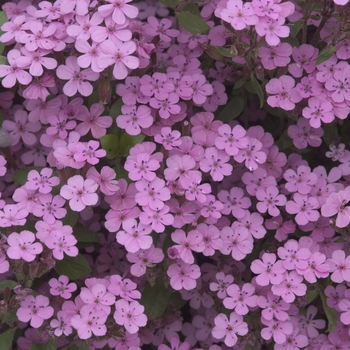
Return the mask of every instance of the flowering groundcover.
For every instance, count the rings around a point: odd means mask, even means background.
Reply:
[[[0,350],[48,350],[141,349],[178,350],[201,349],[350,350],[350,127],[350,5],[347,0],[159,0],[60,0],[54,1],[22,0],[3,3],[0,15],[0,109]]]

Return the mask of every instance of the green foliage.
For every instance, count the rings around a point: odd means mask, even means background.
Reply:
[[[14,288],[18,285],[18,282],[10,280],[3,280],[5,281],[0,281],[0,290],[5,290],[7,288],[13,289]]]
[[[91,272],[91,267],[89,263],[83,255],[79,254],[75,257],[65,256],[63,260],[56,261],[55,270],[59,275],[66,275],[69,279],[74,280],[84,278],[87,274]]]
[[[116,135],[108,134],[100,138],[100,142],[102,147],[106,152],[107,153],[106,156],[107,159],[113,159],[117,156],[119,148],[119,139]]]
[[[39,343],[33,344],[30,348],[30,350],[56,350],[57,348],[56,341],[57,340],[53,339],[48,343]]]
[[[318,284],[314,285],[312,285],[308,287],[307,292],[306,294],[307,298],[309,304],[316,300],[319,295],[320,292]]]
[[[331,308],[327,305],[326,298],[325,294],[321,290],[320,295],[322,302],[323,308],[325,312],[328,321],[328,325],[327,332],[330,332],[335,329],[335,328],[337,324],[337,313],[335,309]]]
[[[318,65],[324,62],[330,58],[333,54],[335,50],[335,47],[331,45],[327,46],[321,51],[316,60],[316,65]]]
[[[144,140],[145,136],[146,135],[141,134],[134,136],[132,136],[126,133],[125,133],[121,136],[120,141],[120,145],[119,154],[124,157],[127,157],[129,154],[130,149],[137,144],[142,142]]]
[[[80,242],[99,243],[99,240],[97,235],[93,232],[89,230],[88,230],[80,224],[78,224],[74,227],[73,232],[73,234],[79,243]]]
[[[120,98],[118,99],[117,99],[115,103],[111,106],[109,113],[110,116],[115,119],[121,114],[121,108],[123,104],[122,99]]]
[[[231,58],[235,55],[234,54],[231,49],[232,48],[228,48],[217,46],[214,47],[225,57],[230,58]]]
[[[304,18],[303,18],[292,24],[290,32],[290,36],[293,38],[295,38],[299,32],[302,27],[303,27],[305,20]]]
[[[218,116],[218,119],[224,122],[228,122],[232,120],[237,118],[242,112],[245,106],[245,101],[244,101],[242,96],[236,96],[238,97],[233,97],[224,107],[221,111]]]
[[[0,348],[3,350],[10,350],[12,349],[12,345],[14,334],[16,330],[17,329],[11,328],[0,334]]]
[[[333,142],[337,141],[338,137],[339,137],[338,133],[338,129],[336,123],[332,122],[334,123],[324,124],[323,127],[324,132],[323,139],[327,145],[328,146],[330,146]]]
[[[66,225],[73,227],[74,227],[78,220],[78,213],[74,211],[72,211],[68,206],[67,208],[67,212],[66,216],[62,219],[63,224]]]
[[[251,74],[251,80],[252,86],[256,94],[258,95],[260,103],[260,108],[262,108],[264,104],[265,101],[264,96],[263,90],[260,84],[256,78],[253,72]]]
[[[178,0],[159,0],[161,3],[168,7],[172,9],[176,9],[174,8],[181,2]]]
[[[161,317],[164,313],[167,307],[169,298],[169,292],[167,288],[166,288],[162,279],[158,279],[153,287],[148,284],[144,290],[141,298],[140,302],[145,308],[145,313],[149,320],[155,319]]]
[[[191,13],[183,12],[179,12],[178,14],[177,12],[177,17],[180,23],[184,29],[193,34],[199,34],[207,32],[210,28],[209,25],[198,16]]]

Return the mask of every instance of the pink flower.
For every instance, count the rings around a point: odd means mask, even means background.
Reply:
[[[310,126],[309,122],[304,118],[299,118],[297,124],[298,125],[292,125],[288,127],[288,135],[293,139],[293,143],[296,148],[300,149],[304,149],[309,145],[313,147],[319,147],[322,142],[321,136],[322,137],[324,133],[321,127],[316,129]]]
[[[129,279],[123,279],[118,275],[112,275],[110,278],[110,283],[108,286],[108,291],[109,291],[116,296],[120,296],[123,299],[128,301],[132,301],[135,299],[140,299],[141,297],[141,293],[135,288],[137,288],[137,284],[133,282]]]
[[[318,308],[314,305],[310,305],[307,310],[306,313],[306,317],[302,315],[299,316],[299,322],[300,328],[306,328],[306,332],[308,337],[311,338],[316,338],[319,336],[319,332],[316,330],[325,328],[326,324],[325,320],[322,319],[314,320],[314,318],[318,312]]]
[[[84,16],[88,13],[88,9],[89,1],[87,0],[62,0],[60,4],[60,12],[64,14],[68,14],[74,12],[78,15],[80,16]]]
[[[295,295],[300,296],[304,296],[307,291],[306,285],[302,283],[304,278],[295,271],[290,272],[285,272],[283,276],[283,281],[277,285],[273,285],[271,289],[273,294],[282,298],[286,303],[292,303],[295,299]]]
[[[184,231],[180,229],[176,229],[171,235],[172,242],[179,243],[173,246],[178,252],[178,257],[188,264],[194,264],[194,257],[192,251],[198,252],[202,252],[204,249],[204,245],[203,238],[201,234],[198,230],[192,230],[186,235]]]
[[[54,330],[55,328],[54,332],[55,336],[60,337],[63,333],[65,336],[69,336],[72,332],[73,330],[71,326],[71,315],[64,311],[59,311],[57,314],[57,320],[53,318],[50,322],[50,325]]]
[[[53,172],[54,171],[50,168],[45,168],[40,171],[40,175],[37,170],[30,170],[28,174],[27,181],[25,185],[26,188],[30,190],[36,190],[38,189],[40,193],[44,194],[48,194],[52,191],[52,187],[57,186],[60,182],[59,178],[56,176],[51,177]]]
[[[204,75],[200,74],[194,74],[192,75],[193,81],[192,87],[193,93],[192,99],[196,105],[200,105],[204,104],[207,98],[207,96],[209,96],[213,94],[213,88],[211,84],[207,83],[206,82],[206,78]]]
[[[262,256],[262,260],[258,259],[253,261],[250,268],[253,273],[258,274],[256,278],[256,282],[261,286],[266,286],[270,283],[274,285],[281,283],[283,280],[283,273],[285,272],[285,268],[283,266],[282,261],[276,261],[276,255],[272,253],[264,253]]]
[[[114,22],[117,24],[123,25],[127,20],[127,18],[134,18],[138,15],[138,11],[137,7],[128,4],[132,0],[106,0],[111,4],[102,5],[98,6],[98,10],[99,14],[103,17],[107,17],[111,15]]]
[[[66,299],[70,299],[72,295],[72,291],[73,292],[77,289],[77,285],[74,283],[69,283],[69,278],[64,275],[60,275],[58,279],[54,278],[49,279],[50,291],[51,295],[58,296],[58,295],[63,298]]]
[[[223,301],[224,306],[228,309],[233,309],[239,315],[244,315],[248,314],[249,310],[248,306],[253,308],[257,306],[257,301],[258,297],[257,295],[253,295],[255,291],[255,287],[249,283],[244,283],[241,288],[236,284],[230,285],[227,289],[227,293],[228,297],[226,297]]]
[[[163,119],[167,119],[171,117],[171,115],[178,114],[181,112],[181,108],[179,104],[178,105],[179,100],[179,96],[175,93],[171,92],[173,93],[169,93],[168,97],[163,100],[158,100],[155,98],[151,98],[150,102],[150,106],[158,110],[159,116]]]
[[[218,136],[215,140],[215,146],[221,150],[225,150],[227,154],[233,156],[237,155],[239,150],[247,147],[249,143],[248,138],[244,136],[247,134],[245,129],[239,125],[237,125],[231,129],[231,128],[228,124],[224,124],[218,128]]]
[[[308,119],[311,126],[318,129],[321,125],[321,120],[325,123],[331,123],[334,119],[333,105],[328,101],[318,97],[311,97],[308,101],[308,107],[303,108],[302,114],[304,118]]]
[[[166,150],[170,150],[174,147],[178,146],[181,144],[181,140],[179,140],[181,136],[181,134],[178,130],[174,130],[172,131],[170,127],[162,127],[160,133],[161,134],[157,133],[154,138],[154,141],[158,143],[163,145],[163,146]]]
[[[115,304],[116,310],[114,314],[114,319],[117,324],[124,326],[127,331],[131,334],[137,333],[140,327],[146,326],[147,321],[147,317],[144,313],[144,306],[140,305],[137,301],[132,301],[129,303],[128,301],[121,299],[123,300],[118,300]]]
[[[88,170],[87,175],[86,174],[87,179],[92,179],[95,183],[99,185],[99,188],[101,192],[107,195],[111,195],[115,194],[118,190],[119,189],[118,182],[116,179],[116,175],[115,171],[111,168],[107,166],[104,166],[99,172],[93,167]]]
[[[38,48],[46,50],[52,50],[56,46],[55,42],[51,39],[53,34],[57,31],[56,23],[52,23],[45,25],[39,21],[30,21],[27,23],[27,27],[30,32],[23,32],[19,39],[19,43],[25,44],[25,48],[29,51],[36,51]]]
[[[281,321],[275,320],[267,320],[262,317],[261,320],[262,323],[268,327],[262,329],[261,331],[261,335],[263,339],[268,340],[272,338],[273,336],[273,340],[277,343],[275,344],[284,344],[287,338],[287,335],[291,334],[293,330],[293,326],[292,323],[288,322]]]
[[[172,37],[176,37],[179,35],[179,31],[175,29],[168,29],[172,27],[172,22],[168,19],[164,18],[159,22],[156,17],[150,15],[147,19],[148,25],[145,25],[145,33],[153,37],[160,35],[159,36],[160,40],[164,42],[170,42]]]
[[[280,194],[278,188],[273,186],[269,186],[265,190],[261,189],[257,190],[256,194],[256,198],[261,202],[258,202],[256,206],[258,210],[260,213],[264,213],[267,211],[271,216],[275,217],[279,215],[281,211],[276,207],[279,206],[284,206],[286,203],[286,198],[284,195]]]
[[[83,122],[77,125],[75,129],[81,136],[86,135],[90,131],[94,138],[98,139],[106,134],[106,129],[110,127],[113,122],[110,116],[101,116],[104,110],[103,105],[99,103],[95,103],[90,107],[90,111],[84,106],[81,107],[77,116],[76,119]]]
[[[114,65],[113,74],[114,77],[119,80],[122,80],[126,78],[128,74],[128,69],[135,69],[139,67],[139,59],[132,55],[136,50],[136,44],[132,41],[123,42],[119,41],[116,44],[112,41],[108,40],[101,43],[101,49],[104,54],[99,58],[98,63],[99,67],[105,68]],[[103,7],[103,6],[100,6],[99,9]],[[108,6],[110,5],[103,5]]]
[[[257,305],[263,309],[261,315],[267,320],[271,320],[275,318],[280,321],[286,321],[289,317],[288,313],[285,311],[289,311],[290,305],[284,301],[280,299],[280,297],[276,297],[273,293],[269,291],[266,296],[264,295],[260,295],[257,300]]]
[[[140,222],[146,225],[151,225],[151,226],[154,231],[159,233],[164,232],[165,228],[165,226],[169,226],[173,224],[174,220],[174,219],[173,215],[169,214],[169,207],[165,204],[162,209],[158,210],[159,209],[155,210],[152,209],[148,206],[143,207],[143,213],[142,211],[140,215],[139,213]]]
[[[73,316],[71,320],[71,324],[77,331],[79,339],[89,339],[92,335],[99,336],[103,336],[106,334],[107,330],[105,323],[108,315],[102,310],[94,310],[91,305],[85,305],[80,309],[79,314]]]
[[[35,234],[29,231],[25,230],[19,233],[14,232],[9,235],[7,239],[7,244],[8,242],[9,247],[6,252],[9,258],[16,260],[22,259],[28,262],[34,261],[35,257],[43,251],[43,247],[39,242],[33,243],[35,240]]]
[[[150,234],[152,230],[151,226],[146,226],[141,223],[138,224],[135,219],[130,219],[123,224],[123,231],[118,231],[116,236],[117,242],[125,246],[126,250],[131,253],[135,253],[142,249],[146,249],[150,248],[153,242],[152,238]]]
[[[287,169],[283,175],[286,181],[285,188],[290,192],[298,192],[305,195],[311,192],[312,186],[316,184],[318,180],[318,176],[314,173],[312,173],[310,167],[302,165],[298,167],[296,172],[291,169]]]
[[[346,256],[344,251],[342,250],[337,250],[332,253],[332,258],[327,260],[328,265],[330,266],[331,278],[332,281],[337,283],[341,283],[344,281],[350,282],[350,256]]]
[[[276,78],[271,79],[266,85],[266,92],[277,96],[269,96],[267,99],[267,103],[272,107],[279,107],[287,111],[295,109],[295,104],[301,101],[302,99],[298,91],[294,88],[295,82],[293,78],[289,76],[283,75],[282,77]]]
[[[237,334],[242,336],[248,334],[248,327],[247,323],[243,322],[243,317],[235,312],[231,312],[229,320],[226,315],[221,313],[217,316],[216,316],[214,320],[215,326],[212,331],[213,337],[220,340],[224,338],[224,342],[228,347],[232,347],[238,342]]]
[[[89,68],[81,71],[79,66],[77,62],[77,58],[74,56],[69,56],[66,60],[66,65],[61,65],[57,68],[56,73],[59,78],[65,80],[70,80],[64,85],[63,90],[64,94],[70,97],[75,95],[78,91],[82,96],[89,96],[93,93],[93,88],[89,81],[95,81],[99,78],[99,74],[93,71]]]
[[[17,109],[14,114],[13,120],[4,120],[2,126],[5,130],[9,132],[12,147],[15,145],[22,139],[26,146],[33,146],[37,142],[37,138],[34,133],[41,129],[41,122],[28,122],[28,116],[27,112],[21,109]]]
[[[42,194],[38,195],[37,199],[37,203],[33,205],[32,211],[33,215],[44,218],[42,219],[49,224],[53,224],[57,219],[61,219],[65,217],[67,212],[66,208],[62,208],[65,204],[66,201],[59,195],[54,196],[49,193],[47,194]]]
[[[215,147],[210,147],[205,150],[205,158],[200,161],[200,166],[201,170],[205,172],[210,172],[211,177],[215,181],[222,181],[225,176],[231,175],[233,169],[232,165],[228,163],[230,156],[226,154],[226,152],[219,150]]]
[[[45,238],[44,242],[47,247],[52,250],[53,256],[58,260],[62,260],[64,257],[64,253],[69,256],[74,257],[78,255],[79,251],[76,245],[77,241],[73,234],[72,234],[71,230],[66,230],[58,229],[52,231],[49,236]]]
[[[27,322],[30,321],[30,325],[34,328],[38,328],[42,326],[44,320],[51,318],[53,316],[54,310],[49,304],[49,298],[41,295],[35,296],[29,295],[25,297],[25,300],[20,303],[20,307],[17,311],[16,314],[19,320],[23,322]]]
[[[123,105],[121,109],[122,114],[117,117],[116,121],[119,128],[124,129],[130,135],[137,135],[141,133],[141,128],[149,128],[153,123],[154,119],[151,114],[151,110],[148,106],[144,105],[139,105],[141,106],[136,107],[136,105]]]
[[[103,311],[108,315],[111,311],[111,307],[109,307],[115,303],[115,296],[111,293],[107,291],[106,285],[99,283],[95,283],[89,288],[83,287],[80,292],[80,297],[83,302],[87,304],[92,306],[95,311]]]
[[[99,185],[91,179],[85,179],[80,175],[76,175],[68,179],[67,185],[62,186],[60,193],[61,196],[66,199],[69,200],[69,204],[72,210],[80,212],[87,206],[94,205],[98,202],[98,195],[95,193]]]
[[[234,160],[240,163],[245,162],[245,166],[251,171],[255,170],[258,168],[259,164],[264,164],[267,158],[266,153],[262,150],[263,146],[261,142],[258,139],[254,138],[249,138],[248,146],[244,149],[240,149],[238,153],[234,156]]]
[[[215,16],[231,24],[232,27],[237,30],[242,30],[251,25],[256,25],[259,20],[251,4],[252,3],[244,3],[240,0],[229,0],[226,4],[225,8],[219,7],[215,11]]]
[[[180,340],[178,336],[172,336],[170,340],[170,345],[171,347],[166,346],[168,345],[162,344],[158,346],[158,350],[189,350],[191,346],[190,343],[186,342],[180,343]]]
[[[297,214],[295,217],[295,221],[300,225],[306,225],[309,221],[314,222],[318,220],[320,216],[319,212],[315,209],[319,209],[319,204],[317,199],[313,197],[307,195],[303,195],[299,193],[295,193],[293,196],[293,200],[286,202],[286,211],[290,214]]]
[[[287,43],[281,43],[276,46],[269,47],[269,48],[264,47],[260,47],[258,54],[261,59],[261,62],[265,69],[272,70],[278,67],[287,67],[291,60],[290,57],[293,50],[291,45]],[[254,0],[253,3],[254,5]]]
[[[224,275],[226,274],[222,272],[218,272],[215,277],[218,283],[214,282],[210,283],[209,287],[211,291],[218,291],[217,295],[220,299],[224,299],[227,295],[227,288],[233,283],[234,279],[235,278],[231,275]]]
[[[288,70],[293,76],[298,78],[302,77],[302,74],[304,70],[309,74],[313,72],[316,68],[315,62],[318,55],[318,49],[311,45],[307,44],[303,44],[298,47],[293,47],[293,52],[292,56],[295,62],[288,66]]]
[[[232,187],[230,192],[223,190],[218,193],[218,199],[223,203],[224,207],[221,212],[226,215],[231,214],[236,218],[240,219],[244,217],[246,211],[251,205],[251,201],[249,197],[245,197],[243,189],[236,187]]]
[[[349,80],[350,74],[350,67],[346,66],[340,71],[335,71],[332,77],[325,82],[325,85],[326,89],[332,93],[332,99],[336,102],[350,101],[350,84],[348,80]]]
[[[74,159],[78,162],[86,162],[92,165],[94,165],[98,164],[99,160],[99,158],[105,157],[107,152],[103,149],[98,149],[99,145],[100,146],[99,142],[94,140],[91,140],[86,143],[78,142],[75,146],[75,150]]]
[[[200,276],[201,274],[199,266],[194,264],[193,265],[185,263],[181,260],[177,260],[175,264],[170,265],[168,269],[167,274],[170,278],[170,283],[173,289],[178,290],[184,289],[187,290],[193,290],[196,286],[196,281]]]
[[[279,257],[283,262],[283,266],[288,270],[300,269],[299,270],[307,268],[308,264],[308,260],[312,254],[308,248],[300,248],[298,243],[296,240],[290,239],[285,243],[283,247],[279,247],[277,251]]]
[[[285,24],[285,20],[283,17],[279,17],[276,19],[265,17],[259,19],[258,23],[255,25],[255,29],[258,35],[265,38],[268,45],[273,46],[277,46],[280,42],[280,38],[287,38],[290,33],[290,28]]]
[[[343,228],[347,226],[350,222],[350,206],[345,206],[350,200],[350,191],[348,190],[344,191],[342,190],[337,193],[331,193],[327,199],[325,204],[321,208],[322,216],[327,217],[331,217],[337,215],[335,223],[337,227]]]
[[[299,271],[299,273],[302,273],[306,281],[310,282],[311,283],[316,283],[318,277],[319,278],[324,278],[328,277],[330,269],[330,267],[326,262],[326,256],[320,252],[316,252],[311,255],[311,256],[308,261],[308,267],[304,270]]]

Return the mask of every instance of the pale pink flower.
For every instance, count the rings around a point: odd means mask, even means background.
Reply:
[[[173,289],[178,290],[184,289],[187,290],[193,290],[196,286],[196,281],[200,276],[201,274],[199,266],[194,264],[193,265],[185,263],[181,260],[177,260],[175,264],[170,265],[168,269],[167,274],[170,278],[170,283]]]
[[[107,17],[111,15],[114,22],[118,24],[122,25],[126,22],[128,18],[136,18],[139,12],[137,6],[127,4],[133,0],[107,0],[108,4],[102,5],[98,7],[99,14],[103,17]]]
[[[127,331],[131,334],[137,333],[139,330],[139,328],[145,326],[147,322],[147,317],[144,313],[144,307],[136,301],[129,302],[123,299],[119,300],[115,303],[116,310],[113,317],[117,324],[124,326]]]
[[[11,259],[17,260],[22,259],[28,262],[30,262],[34,260],[38,254],[40,254],[43,250],[41,243],[37,242],[34,243],[35,239],[35,234],[29,231],[25,230],[19,233],[14,232],[9,235],[7,239],[7,243],[9,247],[6,252],[8,257]]]
[[[332,258],[327,260],[328,265],[330,266],[331,278],[332,281],[337,283],[341,283],[344,281],[350,282],[350,256],[346,256],[344,251],[342,250],[337,250],[332,253]]]
[[[72,291],[73,292],[77,289],[77,285],[74,283],[69,283],[69,279],[66,275],[62,275],[57,279],[52,277],[49,281],[50,291],[51,295],[58,296],[58,295],[63,298],[66,299],[70,299],[72,295]]]

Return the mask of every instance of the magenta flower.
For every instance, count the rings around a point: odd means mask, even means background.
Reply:
[[[298,243],[295,239],[290,239],[285,243],[283,247],[279,247],[277,251],[278,256],[283,262],[283,266],[288,270],[292,270],[297,269],[301,270],[307,268],[308,264],[308,260],[312,254],[308,248],[300,248]]]
[[[79,314],[73,316],[71,320],[71,324],[77,331],[79,339],[89,339],[92,335],[99,336],[103,336],[106,334],[107,330],[105,323],[108,315],[102,310],[94,310],[92,305],[85,305],[79,310]]]
[[[184,231],[180,229],[176,229],[171,235],[172,242],[178,243],[179,244],[172,246],[177,250],[179,258],[183,260],[186,264],[193,264],[195,260],[192,251],[199,252],[203,252],[205,245],[204,247],[203,237],[201,233],[197,230],[192,230],[186,235]]]
[[[159,209],[155,210],[152,209],[148,206],[143,207],[143,212],[139,213],[140,222],[144,224],[145,225],[151,225],[151,226],[154,231],[159,233],[164,232],[165,228],[165,226],[169,226],[173,224],[174,220],[174,219],[173,215],[169,214],[169,207],[165,204],[162,209],[158,210]]]
[[[86,162],[92,165],[94,165],[98,164],[99,160],[99,158],[105,157],[107,152],[103,149],[98,149],[100,145],[99,141],[91,140],[86,143],[78,142],[75,146],[75,150],[74,159],[78,162]]]
[[[271,289],[273,294],[281,297],[285,302],[289,304],[293,302],[297,296],[304,296],[307,291],[306,285],[302,283],[303,281],[303,276],[299,275],[295,270],[290,272],[285,272],[283,277],[283,281],[279,284],[273,285]]]
[[[151,110],[148,106],[144,105],[139,105],[141,106],[136,107],[136,105],[123,105],[121,109],[122,114],[117,117],[116,121],[119,128],[124,129],[130,135],[137,135],[141,133],[141,128],[149,128],[153,123],[154,119],[151,114]]]
[[[215,147],[210,147],[205,150],[205,158],[200,161],[200,167],[202,171],[206,172],[210,172],[211,177],[215,181],[222,181],[225,176],[231,175],[233,169],[232,165],[228,163],[230,159],[230,156],[226,154],[226,152],[219,150]]]
[[[201,274],[199,266],[194,264],[193,265],[185,263],[181,260],[177,260],[175,264],[170,265],[168,269],[167,274],[170,278],[170,283],[172,288],[176,290],[182,290],[180,289],[191,290],[196,287],[196,281],[200,276]]]
[[[163,145],[163,146],[166,150],[170,150],[174,147],[179,146],[181,143],[180,136],[181,138],[181,133],[177,130],[173,130],[172,131],[170,127],[162,127],[160,131],[160,135],[158,132],[154,137],[154,141],[158,143]]]
[[[90,131],[94,138],[98,139],[106,134],[106,129],[110,127],[113,122],[110,116],[101,116],[104,110],[104,106],[98,103],[94,103],[90,108],[90,111],[84,106],[81,107],[77,116],[76,119],[82,122],[77,125],[75,129],[81,136],[86,135]]]
[[[344,251],[342,250],[337,250],[332,253],[332,257],[331,259],[327,259],[327,262],[330,267],[331,277],[332,281],[337,283],[341,283],[344,281],[350,282],[350,256],[346,256]]]
[[[223,214],[227,215],[231,213],[235,218],[240,219],[244,217],[246,211],[251,205],[251,201],[249,197],[245,197],[243,189],[236,187],[232,187],[230,192],[223,190],[218,193],[218,199],[223,203],[224,207],[221,211]]]
[[[92,179],[95,183],[99,185],[99,188],[101,192],[107,195],[112,195],[116,193],[119,188],[118,184],[120,183],[116,180],[116,175],[115,171],[111,168],[107,166],[104,166],[99,172],[93,167],[88,170],[87,175],[86,174],[87,179]]]
[[[265,189],[267,190],[259,189],[256,193],[256,197],[259,201],[256,206],[258,211],[261,213],[265,213],[267,211],[271,216],[275,217],[279,215],[281,211],[276,206],[284,206],[287,201],[285,196],[279,193],[278,188],[274,186],[270,186]]]
[[[335,71],[332,77],[325,82],[325,85],[326,89],[332,93],[332,99],[336,102],[350,101],[350,84],[349,80],[350,74],[350,67],[346,66],[340,71]]]
[[[176,37],[179,35],[179,31],[175,29],[170,29],[172,25],[172,22],[168,19],[164,18],[159,22],[156,17],[150,15],[147,19],[148,25],[145,25],[145,33],[153,37],[154,37],[159,35],[160,40],[164,42],[170,42],[172,37]]]
[[[60,193],[61,196],[66,199],[69,200],[69,204],[72,210],[80,212],[87,206],[94,205],[98,202],[98,195],[95,193],[99,185],[91,179],[85,179],[80,175],[76,175],[68,179],[67,185],[62,186]]]
[[[45,239],[44,242],[47,247],[52,250],[53,257],[58,260],[62,260],[64,257],[64,253],[69,256],[74,257],[78,255],[79,251],[76,245],[77,241],[74,235],[69,231],[57,229],[52,231]]]
[[[299,271],[299,273],[302,273],[306,281],[310,282],[311,283],[316,283],[317,279],[320,278],[327,278],[329,274],[330,268],[330,267],[326,261],[326,256],[323,254],[319,252],[314,252],[308,260],[308,267],[304,270]]]
[[[29,231],[25,230],[19,233],[14,232],[9,235],[7,239],[7,243],[9,247],[6,252],[8,257],[11,259],[17,260],[22,259],[28,262],[30,262],[34,260],[38,254],[40,254],[43,250],[41,243],[37,242],[33,243],[35,240],[35,234]]]
[[[233,309],[239,315],[246,315],[249,311],[248,307],[252,307],[252,308],[257,306],[257,302],[258,296],[253,294],[255,293],[255,287],[249,283],[244,283],[241,288],[236,284],[230,285],[227,289],[227,297],[223,301],[224,306],[228,309]]]
[[[271,79],[266,85],[266,92],[276,96],[269,96],[267,99],[267,103],[272,107],[279,107],[287,111],[295,109],[295,104],[301,101],[302,99],[299,93],[295,87],[295,82],[293,78],[289,76],[283,75],[282,77],[276,78]]]
[[[57,186],[60,182],[59,178],[56,176],[52,176],[53,170],[50,168],[45,168],[40,171],[40,175],[37,170],[33,170],[29,171],[26,184],[25,185],[26,188],[30,190],[39,190],[39,192],[43,194],[47,194],[51,192],[52,191],[52,187]]]
[[[94,310],[97,311],[103,310],[107,314],[109,314],[111,310],[110,306],[115,303],[115,295],[107,291],[107,287],[101,283],[96,283],[89,288],[82,287],[80,293],[80,297],[82,301],[86,304],[91,305]]]
[[[64,94],[70,97],[75,95],[78,91],[82,96],[90,96],[93,91],[93,86],[88,81],[95,81],[99,78],[99,74],[93,71],[89,68],[82,71],[81,72],[80,67],[77,62],[77,58],[74,56],[69,56],[66,60],[66,65],[61,65],[57,68],[56,73],[59,78],[65,80],[69,81],[64,85],[63,90]]]
[[[245,162],[245,166],[251,171],[255,170],[258,168],[259,164],[264,164],[267,158],[266,153],[262,150],[263,146],[261,142],[258,139],[254,138],[249,138],[248,146],[246,148],[239,150],[239,152],[234,156],[234,160],[240,163]]]
[[[133,0],[105,0],[111,4],[99,5],[98,10],[99,14],[103,17],[107,17],[111,15],[114,22],[117,24],[123,25],[127,20],[129,18],[135,18],[138,14],[138,8],[132,5],[127,4]]]
[[[17,311],[16,314],[19,320],[23,322],[27,322],[30,321],[30,325],[34,328],[38,328],[41,327],[45,320],[50,318],[53,316],[54,310],[49,304],[49,298],[41,295],[35,296],[29,295],[20,303],[20,307]]]
[[[291,60],[290,57],[293,50],[291,45],[287,43],[281,43],[276,46],[268,47],[260,47],[258,53],[259,57],[261,58],[261,62],[265,69],[272,70],[278,67],[287,67]],[[253,5],[254,7],[254,0]]]
[[[217,291],[217,295],[220,299],[224,299],[227,295],[227,288],[233,283],[234,279],[235,278],[231,275],[224,275],[226,274],[222,272],[218,272],[215,277],[218,283],[214,282],[210,283],[209,287],[211,291]]]
[[[192,87],[193,93],[192,98],[194,103],[197,105],[201,105],[204,104],[207,99],[207,96],[209,96],[213,94],[213,88],[211,84],[207,83],[206,78],[204,75],[200,74],[194,74],[192,75],[193,81]]]
[[[19,39],[23,32],[23,24],[26,20],[26,16],[22,15],[15,17],[12,21],[5,22],[1,27],[1,31],[3,32],[0,39],[0,42],[5,43],[11,42],[14,38],[16,42],[19,42]]]
[[[163,119],[167,119],[171,117],[171,115],[178,114],[181,112],[181,108],[179,104],[178,105],[179,100],[179,96],[175,93],[169,93],[168,97],[163,100],[160,101],[155,98],[151,98],[150,102],[150,106],[158,110],[159,116]]]
[[[87,14],[88,12],[89,1],[87,0],[62,0],[60,3],[60,12],[63,14],[68,14],[74,12],[79,16],[83,16]]]
[[[227,154],[233,156],[237,155],[239,150],[247,147],[249,143],[248,138],[244,136],[247,134],[245,129],[239,125],[237,125],[231,129],[231,128],[228,124],[224,124],[218,128],[218,136],[215,140],[215,146],[221,150],[225,150]]]
[[[277,46],[280,42],[280,38],[287,38],[290,33],[290,28],[285,24],[285,20],[283,17],[279,17],[276,19],[265,17],[259,19],[258,23],[255,25],[255,29],[258,35],[265,38],[268,45],[273,46]]]
[[[117,324],[124,326],[127,331],[131,334],[137,333],[139,330],[139,328],[145,326],[147,322],[147,317],[144,313],[144,306],[140,305],[137,301],[133,301],[129,302],[123,299],[116,301],[115,306],[116,310],[113,317]]]
[[[286,270],[283,266],[282,261],[276,261],[276,255],[272,253],[264,253],[262,256],[262,260],[258,259],[253,261],[250,268],[253,273],[257,274],[256,281],[260,286],[266,286],[270,283],[274,285],[279,284],[283,281],[283,275]]]
[[[138,224],[135,219],[131,219],[126,221],[123,225],[123,231],[118,231],[116,236],[117,242],[125,246],[126,250],[131,253],[135,253],[142,249],[146,249],[150,248],[153,242],[151,235],[152,228],[141,223]]]
[[[307,195],[303,195],[299,193],[295,193],[293,196],[293,200],[286,202],[286,211],[290,214],[297,214],[295,217],[295,221],[300,225],[306,225],[309,221],[314,222],[318,220],[320,216],[319,212],[316,210],[320,207],[317,199],[313,197]]]
[[[294,192],[298,192],[303,195],[310,193],[312,186],[316,184],[318,180],[318,176],[315,173],[311,172],[311,168],[307,166],[302,165],[297,168],[296,172],[290,168],[286,170],[283,176],[287,182],[285,185],[286,190],[292,193]]]
[[[64,311],[59,311],[57,314],[57,319],[53,319],[50,321],[50,325],[54,330],[54,332],[55,336],[59,337],[63,334],[68,337],[73,331],[72,327],[71,326],[71,315]]]
[[[342,190],[337,193],[331,193],[327,199],[325,204],[321,208],[322,216],[327,217],[331,217],[337,215],[335,222],[337,227],[343,228],[348,226],[350,222],[350,206],[345,206],[350,200],[350,191],[348,190],[344,191]]]
[[[267,320],[262,317],[261,320],[262,323],[268,327],[262,329],[261,331],[261,335],[263,339],[268,340],[272,338],[276,343],[277,344],[282,344],[286,342],[287,336],[288,335],[292,334],[293,330],[293,326],[292,323],[284,321],[272,320]]]
[[[19,43],[25,44],[25,48],[29,51],[35,51],[39,49],[48,50],[52,50],[56,46],[55,42],[51,39],[53,34],[57,31],[56,23],[51,23],[45,26],[39,21],[29,21],[28,25],[28,30],[32,33],[23,32],[19,39]]]
[[[214,320],[215,326],[212,330],[213,337],[220,340],[224,338],[224,342],[228,347],[232,347],[238,342],[237,334],[242,336],[248,334],[248,325],[243,321],[243,317],[235,312],[231,312],[228,320],[226,315],[221,313],[217,316],[216,316]]]
[[[241,0],[231,0],[226,3],[226,8],[218,7],[215,11],[215,16],[231,24],[232,27],[237,30],[242,30],[251,25],[255,25],[258,23],[259,19],[254,9],[250,3],[245,3]]]
[[[119,41],[116,44],[112,41],[108,40],[101,43],[101,49],[103,53],[97,62],[100,67],[105,68],[114,65],[113,71],[113,75],[116,79],[121,80],[125,79],[128,74],[128,69],[135,69],[139,67],[139,59],[132,55],[136,50],[136,44],[132,41],[123,42]],[[100,6],[100,8],[104,6]]]
[[[65,299],[70,299],[72,295],[72,291],[73,292],[77,289],[77,285],[74,283],[69,283],[69,278],[64,275],[60,275],[58,279],[54,278],[51,278],[48,283],[51,288],[50,289],[50,294],[54,296],[59,296]]]
[[[280,321],[286,321],[289,317],[288,312],[290,305],[284,301],[279,298],[281,297],[275,295],[269,291],[266,296],[260,295],[257,300],[257,305],[263,309],[261,315],[267,320],[271,320],[275,318]]]

